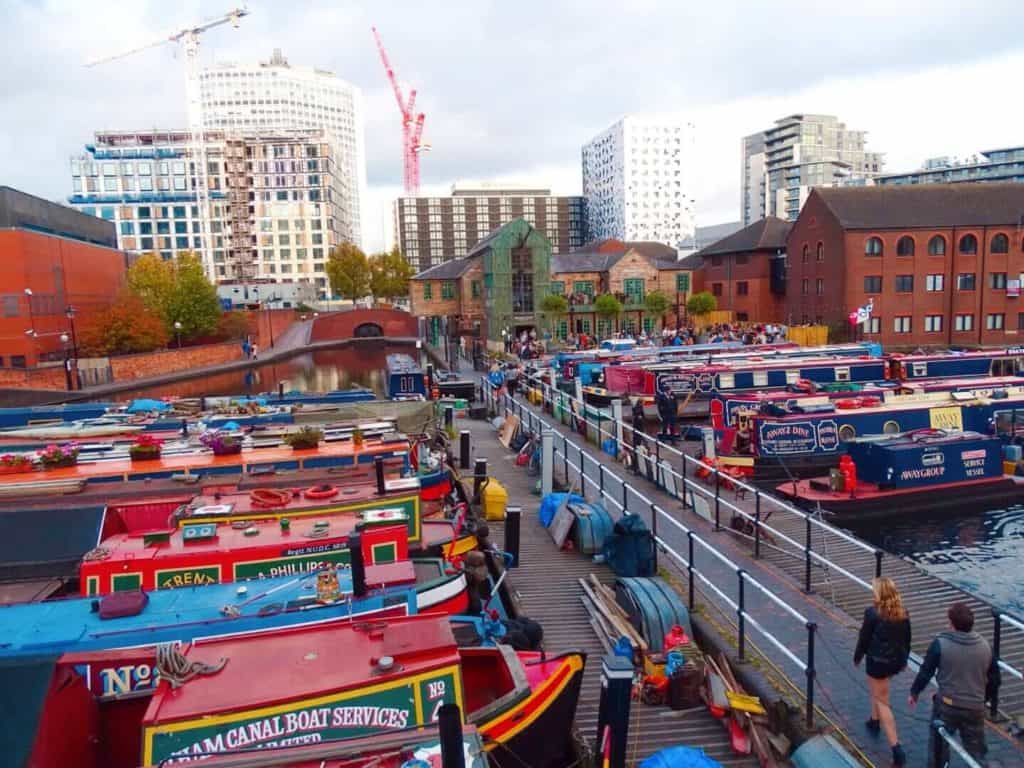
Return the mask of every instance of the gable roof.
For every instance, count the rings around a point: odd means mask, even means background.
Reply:
[[[472,255],[457,259],[453,259],[431,267],[412,277],[411,280],[446,280],[460,278],[472,265]]]
[[[625,251],[604,252],[587,250],[581,250],[562,254],[553,254],[551,258],[551,272],[555,274],[560,273],[583,272],[605,272],[617,263],[625,255]]]
[[[551,270],[553,274],[577,272],[606,272],[616,265],[625,255],[632,251],[647,259],[658,269],[678,269],[677,250],[660,242],[646,241],[623,241],[615,239],[606,239],[589,243],[581,248],[565,254],[553,254],[551,258]]]
[[[1024,183],[973,183],[963,182],[950,184],[886,185],[856,187],[817,188],[813,191],[846,229],[868,229],[1006,225],[1016,226],[1024,222]]]
[[[773,216],[768,216],[753,223],[697,252],[695,256],[702,257],[722,254],[737,253],[759,250],[773,250],[784,249],[786,245],[786,238],[792,225],[788,222]]]

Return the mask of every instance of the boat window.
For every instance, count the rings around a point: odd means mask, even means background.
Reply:
[[[794,384],[801,379],[799,371],[793,370],[785,370],[786,382],[788,384]]]
[[[839,438],[841,442],[847,442],[856,437],[856,431],[855,427],[849,424],[843,424],[838,431]]]
[[[850,370],[848,366],[841,367],[835,367],[835,381],[846,382],[850,381]]]
[[[912,364],[913,376],[918,377],[922,377],[927,375],[927,363],[923,362],[918,363],[916,362]]]
[[[1018,359],[1009,357],[994,359],[991,366],[991,375],[996,376],[1012,376],[1017,375],[1018,365],[1017,367]]]
[[[884,423],[883,428],[883,434],[896,434],[901,431],[899,424],[893,420],[889,420]]]
[[[735,387],[734,373],[721,373],[718,378],[719,379],[718,384],[719,389],[730,389]]]
[[[768,386],[768,376],[767,371],[762,370],[760,371],[753,371],[753,382],[754,386]]]

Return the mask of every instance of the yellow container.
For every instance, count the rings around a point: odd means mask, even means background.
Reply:
[[[535,405],[540,405],[543,399],[543,394],[541,390],[536,388],[531,388],[529,391],[529,402]]]
[[[1014,475],[1016,470],[1017,463],[1015,461],[1011,461],[1003,460],[1003,474],[1008,475]]]
[[[507,490],[497,481],[491,477],[482,492],[482,503],[485,520],[490,521],[499,521],[505,519],[508,496]]]

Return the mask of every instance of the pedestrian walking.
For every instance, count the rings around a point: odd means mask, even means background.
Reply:
[[[645,418],[643,400],[641,397],[634,397],[632,403],[632,425],[635,430],[641,433],[645,433]]]
[[[674,435],[677,417],[677,404],[675,399],[670,393],[669,385],[665,383],[657,395],[656,402],[659,415],[662,421],[662,430],[665,435]]]
[[[258,359],[258,345],[254,342],[251,347],[251,351],[252,359]]]
[[[938,690],[933,699],[932,721],[941,723],[950,735],[958,733],[964,749],[982,765],[987,751],[985,736],[985,702],[995,697],[1000,681],[998,663],[987,642],[974,630],[974,612],[965,602],[956,602],[947,611],[950,629],[937,635],[930,645],[910,692],[908,703],[911,708],[915,707],[921,693],[928,685],[933,676],[937,676]],[[949,747],[932,726],[929,741],[929,767],[945,766],[949,758]]]
[[[911,624],[899,592],[892,579],[881,577],[873,580],[873,603],[865,611],[853,659],[856,667],[866,658],[866,671],[871,702],[870,716],[866,723],[867,728],[874,736],[883,731],[892,750],[892,765],[905,766],[906,754],[900,743],[895,720],[890,703],[890,680],[907,666],[911,642]]]

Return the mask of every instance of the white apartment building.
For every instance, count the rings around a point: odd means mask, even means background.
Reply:
[[[362,204],[366,199],[366,173],[362,95],[360,89],[327,71],[305,67],[291,66],[277,48],[269,61],[252,64],[225,63],[204,69],[198,76],[203,119],[206,130],[236,133],[305,129],[321,129],[332,145],[337,164],[336,175],[343,192],[343,199],[339,200],[338,230],[342,239],[362,245]]]
[[[629,241],[656,241],[675,248],[694,235],[695,219],[693,152],[693,124],[675,119],[638,116],[626,116],[590,141],[582,148],[583,194],[586,201],[587,241],[614,238]]]
[[[329,284],[324,267],[331,248],[343,241],[338,225],[343,189],[335,172],[333,146],[319,130],[224,135],[215,131],[206,133],[209,201],[209,231],[204,266],[212,281],[257,280],[285,283],[296,281],[312,283],[321,299],[330,295]],[[194,173],[188,131],[99,132],[83,153],[70,159],[72,193],[67,200],[76,209],[115,223],[119,249],[133,253],[154,252],[169,260],[184,252],[200,252],[200,216],[193,187]]]

